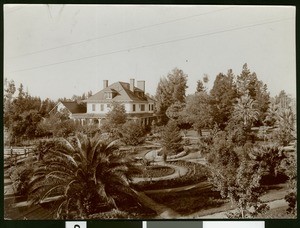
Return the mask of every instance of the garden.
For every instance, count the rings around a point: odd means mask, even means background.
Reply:
[[[128,117],[124,106],[118,103],[113,103],[100,128],[95,125],[78,125],[64,112],[53,116],[49,115],[50,101],[42,101],[27,94],[20,87],[18,97],[12,100],[13,84],[9,84],[5,96],[5,127],[4,202],[6,219],[121,219],[218,218],[271,218],[276,217],[293,218],[297,217],[296,168],[296,114],[292,100],[283,90],[276,97],[270,97],[265,85],[244,64],[242,73],[233,78],[232,72],[217,75],[212,89],[208,92],[204,85],[206,80],[198,80],[196,93],[185,96],[187,78],[183,72],[177,69],[158,85],[156,118],[146,127]],[[177,88],[172,82],[178,82]]]

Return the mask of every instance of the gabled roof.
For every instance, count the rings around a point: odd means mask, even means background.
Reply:
[[[76,103],[78,102],[72,101],[63,101],[61,102],[72,114],[77,113],[85,113],[87,111],[86,106],[86,105],[82,103],[80,104]]]
[[[136,87],[134,87],[134,92],[130,90],[130,84],[125,82],[115,82],[109,86],[93,95],[94,96],[89,97],[85,102],[90,102],[97,101],[95,102],[102,101],[108,101],[108,99],[106,99],[105,94],[107,92],[114,92],[114,97],[109,101],[114,101],[118,102],[122,101],[143,102],[155,101],[146,95],[142,96],[137,95],[138,93],[139,92],[144,94],[144,91]]]

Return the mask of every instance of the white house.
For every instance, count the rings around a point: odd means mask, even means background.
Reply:
[[[112,102],[117,102],[122,104],[125,108],[128,118],[136,120],[141,122],[141,124],[147,125],[151,123],[154,118],[154,103],[155,101],[145,94],[145,81],[137,81],[137,86],[135,86],[135,80],[130,78],[130,83],[122,82],[116,82],[108,86],[108,80],[103,80],[103,89],[90,97],[84,101],[86,104],[86,113],[73,113],[71,116],[72,119],[79,121],[83,124],[93,123],[97,123],[100,125],[105,116],[110,110]]]

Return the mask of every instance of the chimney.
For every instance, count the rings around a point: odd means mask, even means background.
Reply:
[[[145,81],[143,80],[141,81],[137,81],[137,88],[141,89],[144,93],[145,91]]]
[[[107,86],[108,88],[108,80],[103,80],[103,88],[104,90]]]
[[[134,87],[135,79],[130,79],[130,89],[133,93],[134,91]]]

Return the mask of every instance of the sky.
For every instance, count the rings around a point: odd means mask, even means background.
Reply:
[[[188,76],[188,84],[187,94],[195,92],[197,80],[201,80],[206,73],[209,77],[208,89],[212,88],[216,76],[220,73],[226,73],[231,68],[236,76],[241,73],[243,66],[246,62],[251,72],[255,72],[260,80],[267,84],[270,94],[274,96],[284,89],[291,96],[296,97],[296,61],[295,38],[295,8],[291,6],[220,6],[190,5],[186,6],[156,5],[35,5],[12,5],[6,4],[4,8],[4,78],[15,81],[17,88],[21,82],[31,95],[46,98],[56,99],[65,97],[70,99],[74,94],[80,95],[91,90],[94,94],[103,88],[103,80],[109,80],[109,84],[119,81],[129,82],[131,78],[146,81],[146,92],[154,95],[160,78],[166,76],[175,68],[182,69]]]

